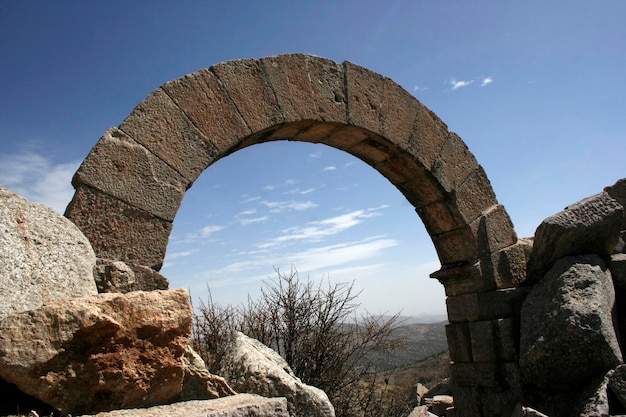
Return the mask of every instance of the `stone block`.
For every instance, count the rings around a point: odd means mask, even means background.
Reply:
[[[214,161],[218,153],[216,148],[203,135],[163,90],[159,88],[138,105],[118,128],[124,132],[183,176],[191,185],[204,170],[204,169]]]
[[[520,239],[517,243],[484,257],[480,259],[481,267],[484,272],[485,287],[493,289],[500,288],[500,289],[518,287],[525,281],[526,275],[526,266],[532,246],[532,242],[528,239]]]
[[[406,182],[398,185],[397,188],[414,207],[419,208],[429,204],[442,201],[450,195],[445,192],[438,182],[426,168],[412,170],[412,178]]]
[[[167,221],[173,221],[186,190],[190,186],[190,182],[168,165],[122,131],[116,128],[110,128],[95,146],[83,162],[74,176],[72,182],[75,188],[84,185],[97,189],[109,195]]]
[[[418,100],[399,85],[389,78],[385,77],[383,80],[383,96],[382,98],[384,105],[381,106],[381,111],[383,134],[387,139],[403,149],[406,149],[409,141],[413,137],[416,126],[415,122],[420,111],[423,106]]]
[[[624,178],[619,180],[613,185],[605,188],[604,191],[606,192],[621,205],[624,207],[624,220],[622,224],[622,229],[626,229],[626,178]]]
[[[517,363],[519,356],[520,330],[519,318],[504,318],[495,320],[495,326],[497,357],[498,361]]]
[[[217,150],[221,154],[226,153],[239,143],[238,142],[252,133],[232,100],[221,86],[215,74],[207,69],[203,69],[196,72],[166,83],[161,87],[172,99]],[[249,97],[253,102],[257,97]]]
[[[433,164],[432,173],[438,180],[446,191],[451,192],[457,189],[479,166],[474,156],[469,150],[467,146],[459,136],[452,132],[450,132],[446,141],[440,151],[439,155]]]
[[[475,240],[469,227],[465,227],[435,235],[430,235],[435,246],[440,262],[444,265],[450,265],[465,263],[475,260],[478,255],[478,250]]]
[[[344,67],[330,60],[314,56],[302,54],[291,54],[264,58],[259,61],[264,70],[269,84],[274,92],[285,121],[316,120],[347,123],[346,110]]]
[[[472,223],[481,216],[493,210],[499,205],[490,183],[483,168],[479,166],[468,175],[462,183],[457,186],[453,194],[459,211],[467,224]],[[500,211],[506,211],[502,207]],[[511,232],[512,230],[512,222],[511,224]]]
[[[483,280],[480,263],[476,262],[471,264],[462,266],[447,268],[443,268],[433,273],[429,276],[438,280],[444,285],[446,296],[454,296],[473,293],[478,293],[485,290]]]
[[[386,139],[376,135],[372,135],[353,146],[347,151],[371,166],[375,167],[380,163],[393,157],[401,153],[400,149],[392,143]]]
[[[278,124],[285,122],[282,112],[272,88],[267,81],[264,68],[260,61],[253,59],[231,60],[208,68],[218,77],[219,81],[252,132],[257,132]]]
[[[294,140],[303,142],[320,143],[327,143],[328,138],[341,129],[343,129],[346,125],[330,122],[312,122],[306,129],[298,133]],[[355,140],[355,142],[350,144],[350,146],[358,142],[360,140]]]
[[[451,363],[450,368],[451,376],[454,386],[475,387],[485,387],[498,388],[502,387],[503,383],[502,375],[500,374],[498,364],[494,362],[489,362],[485,363]]]
[[[130,264],[144,265],[156,270],[161,268],[172,227],[172,223],[141,210],[107,194],[86,186],[79,186],[64,215],[77,225],[89,240],[98,258],[117,260]]]
[[[468,323],[470,335],[471,349],[473,362],[478,363],[494,362],[497,361],[496,338],[496,334],[493,321],[489,320],[490,321],[477,321]]]
[[[348,152],[348,150],[358,143],[368,138],[372,133],[360,127],[350,125],[346,125],[339,128],[340,129],[335,130],[325,139],[323,143],[329,146]],[[306,134],[305,130],[302,134]]]
[[[459,213],[456,205],[447,200],[442,200],[417,208],[417,212],[420,216],[429,235],[437,235],[457,229],[461,228],[466,225]]]
[[[397,186],[404,183],[411,181],[415,178],[415,173],[420,174],[425,168],[411,156],[403,152],[387,159],[375,165],[374,168],[378,171],[393,184]]]
[[[481,213],[480,217],[471,223],[471,227],[478,242],[479,252],[481,256],[488,255],[515,244],[518,240],[511,220],[503,205],[496,204]]]
[[[414,125],[413,134],[406,146],[406,150],[417,159],[430,171],[448,138],[448,129],[444,122],[433,112],[423,105],[420,105],[417,111]]]
[[[519,316],[523,302],[530,291],[526,286],[521,288],[512,288],[473,294],[466,294],[454,296],[449,296],[446,300],[449,321],[453,323],[457,322],[470,321],[492,320],[506,318],[514,318]]]
[[[348,117],[348,123],[362,127],[378,135],[384,136],[384,127],[382,121],[382,111],[384,92],[384,77],[379,74],[349,62],[344,62],[346,78],[346,90]]]
[[[450,360],[456,363],[463,362],[472,362],[472,355],[470,335],[470,331],[468,323],[452,323],[445,326],[449,350]]]

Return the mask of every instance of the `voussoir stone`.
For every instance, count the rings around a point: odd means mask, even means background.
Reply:
[[[533,284],[541,280],[545,274],[558,259],[566,256],[590,254],[609,255],[617,243],[622,224],[623,212],[623,207],[606,192],[602,192],[593,196],[586,198],[566,208],[562,211],[544,220],[536,230],[534,240],[527,267],[527,275],[525,283]]]
[[[258,394],[267,397],[287,397],[290,415],[302,417],[331,417],[335,415],[333,407],[324,391],[312,386],[304,384],[295,375],[287,363],[280,355],[257,340],[248,337],[242,333],[237,333],[230,346],[220,363],[220,369],[217,374],[223,376],[231,387],[237,392]]]
[[[68,298],[92,295],[97,293],[96,285],[93,277],[93,268],[96,262],[95,254],[88,240],[74,224],[51,208],[41,204],[35,204],[0,186],[0,319],[17,312],[38,308],[44,304]]]
[[[14,314],[0,321],[0,377],[16,386],[23,392],[39,399],[65,413],[78,414],[164,404],[181,392],[185,373],[184,355],[190,343],[192,323],[192,310],[187,291],[181,289],[173,291],[134,292],[126,294],[103,294],[60,301],[37,309]]]
[[[580,382],[611,369],[623,362],[613,324],[612,311],[615,300],[615,294],[610,274],[603,260],[595,254],[575,257],[567,257],[558,261],[541,282],[534,286],[522,305],[521,314],[520,369],[525,380],[542,387]]]

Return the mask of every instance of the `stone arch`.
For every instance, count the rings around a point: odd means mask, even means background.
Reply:
[[[99,258],[124,261],[130,265],[158,271],[161,267],[173,221],[186,191],[206,168],[219,159],[250,145],[275,140],[289,140],[322,143],[352,154],[376,169],[401,191],[423,221],[436,249],[442,268],[433,274],[446,288],[449,325],[447,331],[451,355],[454,362],[453,377],[459,390],[467,388],[467,395],[474,397],[474,389],[511,389],[502,362],[514,362],[514,358],[498,356],[503,349],[501,335],[515,326],[507,322],[504,329],[499,320],[514,318],[519,284],[524,279],[526,246],[519,242],[507,213],[497,200],[485,172],[459,136],[454,133],[431,111],[392,80],[350,62],[338,63],[315,56],[296,54],[225,62],[163,84],[134,109],[119,127],[109,129],[90,152],[72,180],[76,193],[65,214],[76,223],[90,240]]]

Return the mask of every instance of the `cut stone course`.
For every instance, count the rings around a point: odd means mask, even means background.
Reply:
[[[97,189],[144,211],[167,221],[172,221],[179,207],[185,192],[192,183],[125,133],[117,128],[110,128],[98,142],[81,165],[71,181],[75,188],[83,184]]]

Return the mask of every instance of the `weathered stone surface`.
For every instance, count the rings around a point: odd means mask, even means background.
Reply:
[[[416,406],[407,417],[436,417],[436,415],[429,412],[429,407],[427,406]]]
[[[123,262],[103,259],[98,259],[94,271],[94,277],[99,293],[126,293],[135,290],[135,273],[130,267]]]
[[[123,408],[143,407],[165,403],[181,392],[185,370],[183,356],[191,338],[192,311],[187,291],[182,289],[174,291],[135,292],[126,294],[104,294],[61,301],[33,310],[15,314],[0,321],[0,377],[16,385],[20,390],[41,400],[66,413],[77,414]]]
[[[237,393],[229,387],[224,378],[210,373],[201,357],[189,346],[188,346],[183,357],[184,368],[185,370],[181,392],[172,400],[176,402],[192,400],[211,399],[225,397]]]
[[[452,396],[448,395],[437,395],[432,398],[431,409],[432,413],[439,416],[446,416],[446,410],[451,407],[454,407],[454,400]]]
[[[191,121],[163,90],[159,88],[138,105],[118,128],[124,132],[178,172],[191,184],[215,158],[217,151],[194,125]]]
[[[609,371],[608,373],[592,379],[588,386],[582,391],[578,403],[575,407],[575,412],[571,415],[582,416],[610,416],[608,392],[609,379],[613,371]]]
[[[609,268],[616,288],[622,290],[626,290],[626,254],[619,253],[611,255],[609,264]]]
[[[434,161],[432,169],[433,174],[438,180],[446,191],[451,192],[461,185],[479,166],[477,161],[466,145],[459,136],[452,132],[450,132],[446,141],[441,149],[437,159]]]
[[[283,358],[271,349],[261,343],[238,332],[220,364],[220,369],[217,373],[225,378],[228,383],[235,391],[252,393],[268,397],[286,397],[289,405],[290,414],[304,417],[327,417],[334,416],[334,409],[323,390],[302,383],[295,375]]]
[[[166,83],[161,87],[176,104],[189,118],[208,140],[210,148],[215,147],[220,154],[227,152],[236,145],[238,141],[252,133],[239,113],[232,100],[222,88],[216,75],[207,69],[203,69],[196,72]]]
[[[611,390],[615,395],[622,405],[624,407],[626,407],[626,365],[622,364],[616,368],[609,378],[609,386]]]
[[[172,227],[172,223],[161,219],[102,192],[86,186],[79,186],[72,201],[66,211],[65,216],[75,223],[90,241],[98,258],[123,261],[130,266],[131,264],[144,265],[156,270],[161,268]],[[140,279],[135,270],[136,280]]]
[[[185,192],[191,183],[172,168],[122,131],[116,128],[110,128],[98,142],[83,162],[74,176],[72,182],[75,188],[83,184],[92,187],[167,221],[173,221]]]
[[[38,308],[46,303],[69,298],[96,294],[97,290],[93,277],[93,270],[96,260],[94,252],[88,240],[75,225],[52,209],[43,205],[32,203],[0,186],[0,300],[0,319],[17,312]]]
[[[518,287],[526,280],[526,266],[532,247],[532,240],[522,238],[512,245],[481,258],[480,263],[484,281],[484,289],[501,289]]]
[[[260,62],[264,69],[267,79],[273,90],[283,114],[285,121],[316,120],[346,123],[346,101],[344,89],[344,67],[328,59],[302,54],[289,54],[285,55],[274,56],[261,59]]]
[[[266,398],[251,394],[239,394],[218,399],[199,401],[190,401],[146,408],[103,412],[91,416],[83,415],[83,417],[207,417],[289,417],[286,398]]]
[[[562,211],[544,220],[536,230],[533,248],[528,262],[526,283],[533,284],[540,281],[557,260],[566,256],[590,254],[609,255],[617,243],[622,224],[623,212],[622,206],[605,192],[602,193],[589,197],[567,207]]]
[[[260,61],[253,59],[242,59],[218,64],[209,68],[218,78],[221,84],[235,105],[251,131],[257,132],[285,121],[273,90],[267,81],[263,67]]]
[[[511,417],[549,417],[544,414],[529,407],[522,406],[522,404],[517,404],[514,409],[512,414]]]
[[[626,178],[618,180],[614,185],[605,188],[604,191],[606,192],[621,205],[625,208],[624,215],[624,221],[622,225],[622,229],[626,229]]]
[[[132,269],[135,274],[135,291],[169,290],[169,280],[157,271],[144,265],[138,265],[133,263],[129,263],[128,266]]]
[[[521,342],[520,365],[523,377],[539,386],[559,385],[583,381],[618,365],[622,358],[613,326],[611,314],[615,298],[611,277],[602,259],[594,255],[567,257],[559,260],[540,283],[535,286],[524,302],[521,311]]]

